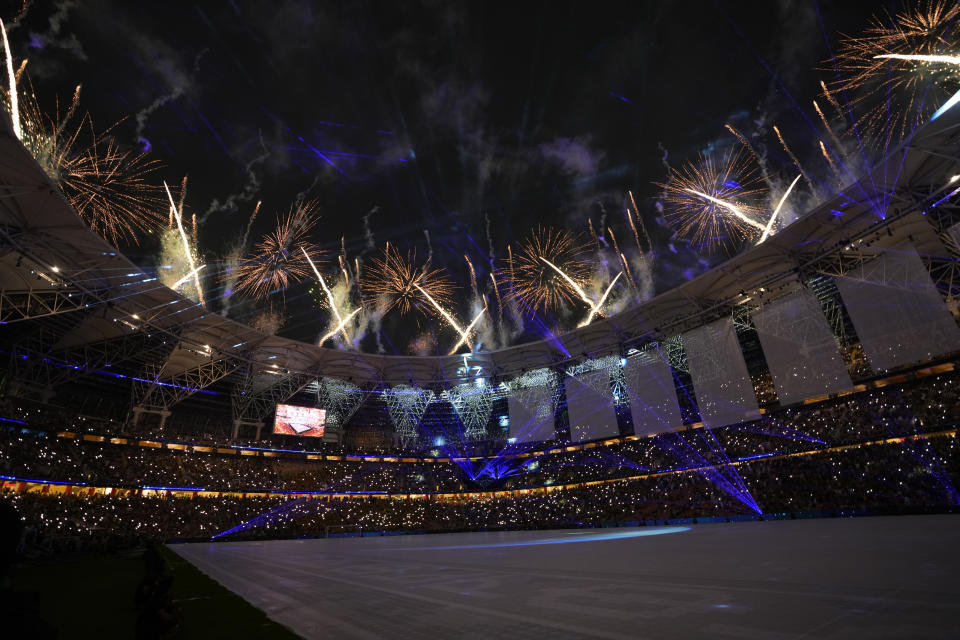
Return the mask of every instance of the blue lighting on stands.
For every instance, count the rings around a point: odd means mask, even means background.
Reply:
[[[741,457],[736,459],[736,461],[742,461],[768,457],[778,455],[779,452],[768,452],[770,453],[765,453],[748,456]]]
[[[58,481],[52,480],[30,479],[16,477],[14,476],[0,475],[0,479],[8,481],[47,484],[69,485],[74,486],[88,486],[83,482],[78,482]]]

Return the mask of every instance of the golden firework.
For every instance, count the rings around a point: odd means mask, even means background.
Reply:
[[[284,290],[291,284],[312,277],[313,271],[310,261],[319,262],[323,253],[308,237],[319,219],[317,201],[306,201],[292,206],[286,215],[280,220],[276,229],[268,234],[254,247],[252,255],[243,261],[236,271],[237,283],[234,292],[260,299],[267,299],[271,293]]]
[[[452,306],[454,285],[443,269],[431,267],[429,262],[417,267],[415,251],[403,256],[393,245],[387,244],[378,256],[372,259],[369,266],[365,266],[360,282],[361,294],[383,315],[395,309],[402,314],[408,314],[413,308],[425,313],[439,313],[437,309]]]
[[[589,246],[581,237],[567,230],[540,226],[530,232],[526,239],[518,247],[517,254],[512,254],[507,270],[512,279],[509,289],[511,298],[524,301],[532,310],[550,310],[558,308],[562,303],[591,302],[583,300],[582,287],[586,285],[592,267],[588,260]]]
[[[960,3],[944,0],[928,0],[894,15],[885,14],[874,16],[862,37],[845,37],[841,40],[836,57],[829,62],[840,78],[826,86],[826,94],[833,102],[839,98],[858,110],[857,125],[866,138],[894,142],[904,138],[918,125],[928,120],[932,113],[960,88]]]
[[[80,90],[77,86],[70,105],[61,117],[59,106],[53,119],[43,113],[32,90],[20,94],[17,102],[21,123],[20,140],[49,177],[57,184],[68,201],[93,230],[116,246],[122,242],[138,244],[141,233],[150,233],[162,226],[165,203],[162,188],[148,181],[163,165],[145,154],[121,147],[110,133],[122,120],[98,135],[88,114],[76,119]],[[8,106],[13,102],[10,95],[7,101]]]
[[[766,191],[759,168],[745,149],[740,147],[722,153],[707,155],[701,154],[695,162],[687,162],[678,169],[671,169],[670,179],[664,183],[655,183],[664,190],[664,214],[669,224],[676,229],[677,233],[696,245],[704,245],[708,251],[719,246],[734,248],[742,241],[763,232],[766,226],[759,221],[763,216]]]

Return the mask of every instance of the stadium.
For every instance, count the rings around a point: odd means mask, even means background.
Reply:
[[[717,141],[669,163],[645,196],[624,173],[557,174],[577,193],[612,179],[620,199],[600,215],[544,214],[499,246],[485,212],[460,211],[411,232],[401,211],[377,234],[391,239],[376,247],[367,215],[327,222],[322,191],[376,190],[428,156],[427,143],[364,169],[369,157],[298,138],[317,165],[299,177],[310,187],[282,205],[256,203],[255,190],[233,200],[244,219],[216,223],[227,208],[203,207],[151,154],[178,170],[177,135],[159,152],[163,128],[146,120],[189,99],[191,88],[161,98],[129,122],[95,135],[89,119],[71,123],[79,100],[49,116],[26,81],[24,50],[42,58],[54,45],[37,46],[37,8],[3,17],[7,76],[0,130],[0,347],[6,368],[0,387],[0,478],[4,508],[4,615],[16,637],[419,637],[948,638],[958,633],[960,478],[960,7],[936,1],[915,3],[869,23],[861,37],[822,36],[839,44],[812,108],[793,101],[801,135],[730,118]],[[401,197],[433,187],[425,169]],[[543,143],[537,163],[557,158],[558,146]],[[227,13],[211,20],[199,9],[203,25],[232,24]],[[193,104],[211,133],[218,123]],[[610,90],[615,106],[633,102]],[[240,172],[260,170],[255,157]]]

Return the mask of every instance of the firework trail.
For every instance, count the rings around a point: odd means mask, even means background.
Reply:
[[[652,256],[652,242],[633,196],[632,191],[628,190],[628,195],[634,212],[647,245],[647,249],[643,249],[640,245],[639,238],[636,239],[638,248],[642,253],[650,253]],[[636,236],[636,229],[634,226],[634,232]],[[664,160],[665,162],[666,155],[664,155]],[[663,154],[667,154],[665,150]],[[631,218],[631,226],[633,222]]]
[[[17,138],[22,140],[23,135],[21,129],[16,78],[13,67],[13,60],[8,40],[5,26],[0,19],[0,32],[2,32],[3,43],[6,60],[6,66],[8,75],[10,108],[13,128],[15,134]]]
[[[929,55],[917,54],[913,55],[903,54],[887,54],[883,55],[876,55],[873,59],[890,59],[910,61],[929,62],[958,65],[960,65],[960,56],[936,55]]]
[[[470,333],[487,310],[487,306],[484,300],[484,305],[480,312],[476,315],[470,323],[461,333],[461,337],[448,354],[449,355],[454,355],[461,345],[462,345],[466,342],[469,347],[469,341],[468,343]]]
[[[497,302],[498,314],[498,325],[502,325],[503,319],[503,304],[496,277],[492,271],[489,273],[493,288]]]
[[[595,231],[594,226],[592,222],[592,218],[588,218],[588,225],[589,231],[594,241],[595,248],[597,253],[599,254],[601,250],[599,239]]]
[[[188,241],[187,236],[183,228],[181,211],[178,210],[168,186],[165,181],[163,185],[170,203],[176,223],[178,232],[183,244],[183,249],[189,263],[198,295],[198,300],[201,306],[205,306],[205,302],[202,288],[199,277],[199,271],[196,266],[193,255],[192,249]]]
[[[326,295],[329,305],[338,323],[338,328],[331,333],[334,334],[341,331],[345,341],[349,344],[350,339],[344,327],[345,323],[336,304],[333,296],[324,279],[305,248],[301,246],[300,248],[304,256],[315,275],[323,290]],[[321,345],[329,335],[320,340]],[[358,308],[354,313],[359,310]]]
[[[820,80],[820,84],[823,94],[827,99],[833,107],[839,114],[843,114],[843,111],[838,101],[834,98],[832,93],[823,80]]]
[[[460,328],[458,324],[452,316],[431,296],[429,292],[416,283],[412,286],[419,291],[430,304],[433,308],[461,337],[472,351],[472,344],[470,343],[468,334]]]
[[[325,341],[335,335],[339,332],[343,333],[344,337],[349,343],[349,339],[344,328],[349,321],[359,312],[361,311],[361,308],[356,308],[341,320],[338,316],[338,324],[331,331],[326,334],[318,341],[318,345],[322,345]]]
[[[832,158],[825,146],[822,140],[819,140],[819,146],[822,154],[828,163],[836,179],[838,187],[842,188],[843,182],[841,175]]]
[[[611,227],[607,226],[606,230],[611,238],[613,246],[615,252],[619,254],[620,250],[618,243],[614,234]]]
[[[340,252],[338,257],[340,269],[344,277],[345,282],[348,288],[351,286],[351,280],[349,264],[349,260],[347,256],[345,241],[345,236],[341,235]]]
[[[477,281],[476,273],[473,265],[467,254],[464,254],[464,258],[469,269],[471,280],[472,293],[475,298],[479,298],[478,286]]]
[[[629,207],[625,207],[625,211],[627,219],[633,234],[638,251],[642,253],[643,251],[636,225],[635,224]]]
[[[177,207],[177,211],[182,211],[184,207],[187,191],[188,179],[185,175],[181,182],[180,189],[180,195]],[[169,195],[169,188],[168,190],[168,197]]]
[[[205,268],[206,264],[202,264],[194,270],[188,273],[184,276],[172,284],[169,288],[176,290],[186,282],[186,281],[191,279],[198,274],[202,270]]]
[[[540,259],[543,262],[559,275],[580,298],[583,301],[589,306],[593,306],[593,302],[578,283],[566,273],[562,269],[545,258],[541,256]]]
[[[770,234],[774,223],[782,207],[797,183],[801,177],[799,174],[791,183],[786,191],[780,199],[775,209],[769,219],[757,244],[764,242]]]
[[[602,306],[605,302],[610,292],[622,274],[620,271],[608,286],[599,300],[595,305],[591,303],[591,308],[586,320],[579,325],[580,327],[588,325],[592,322],[593,317],[597,314]]]
[[[814,188],[812,183],[804,171],[803,168],[798,159],[789,148],[785,140],[777,126],[774,126],[773,129],[781,145],[805,180],[809,188],[811,193],[814,193]]]
[[[636,295],[640,293],[637,283],[634,279],[630,269],[629,264],[624,254],[620,252],[619,256],[624,267],[625,272],[632,288]]]
[[[251,215],[249,219],[243,236],[241,242],[241,249],[245,249],[247,244],[250,231],[255,220],[260,210],[262,202],[261,200],[258,200]]]
[[[842,149],[842,146],[839,139],[835,134],[826,117],[816,100],[813,100],[813,105],[831,140],[838,152]]]
[[[735,136],[748,150],[759,164],[763,166],[764,163],[762,158],[747,138],[731,125],[727,122],[724,127]]]
[[[729,211],[740,220],[746,224],[762,230],[765,226],[748,217],[740,208],[733,204],[699,191],[692,189],[687,189],[688,192],[700,197]]]

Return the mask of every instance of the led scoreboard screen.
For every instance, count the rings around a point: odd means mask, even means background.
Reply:
[[[276,407],[275,421],[273,434],[291,435],[310,437],[323,437],[326,415],[326,409],[279,404]]]

